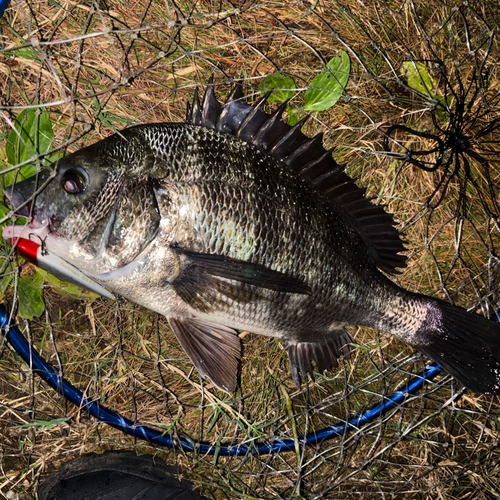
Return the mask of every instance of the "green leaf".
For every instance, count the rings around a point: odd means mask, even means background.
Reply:
[[[19,310],[20,316],[26,319],[31,319],[34,317],[38,317],[45,311],[45,306],[42,293],[43,277],[38,273],[33,274],[35,275],[25,276],[19,279],[18,284]]]
[[[4,299],[6,289],[12,280],[12,275],[10,274],[5,274],[1,277],[0,282],[0,300]]]
[[[12,262],[8,262],[6,265],[2,264],[3,272],[0,278],[0,300],[3,299],[8,286],[12,282],[13,276],[14,266]]]
[[[37,62],[41,62],[38,52],[34,48],[30,47],[25,47],[23,48],[17,49],[14,51],[8,51],[4,52],[4,55],[13,58],[20,58]]]
[[[408,86],[413,89],[438,101],[439,103],[436,109],[436,113],[440,120],[446,122],[447,118],[445,111],[447,107],[447,100],[439,96],[432,92],[433,88],[437,87],[437,82],[432,80],[424,64],[422,63],[411,61],[405,61],[403,64],[403,68],[408,82]]]
[[[263,94],[268,92],[273,91],[268,100],[268,103],[278,102],[282,103],[293,97],[296,91],[296,84],[291,76],[281,73],[274,73],[267,76],[260,82],[259,89]]]
[[[42,155],[46,153],[50,150],[54,136],[50,117],[44,108],[29,108],[21,112],[16,119],[14,128],[10,133],[6,142],[6,153],[8,160],[11,165],[15,165],[29,160],[36,155]],[[37,170],[35,165],[26,165],[21,168],[20,172],[23,177],[27,178],[35,174]]]
[[[46,281],[52,285],[55,291],[57,291],[61,296],[68,297],[78,299],[82,299],[95,300],[100,296],[87,290],[84,290],[73,284],[59,279],[56,277],[40,269],[36,270],[43,278]]]
[[[412,61],[406,61],[402,64],[407,78],[408,84],[411,88],[423,94],[428,95],[436,99],[440,99],[432,92],[434,86],[424,64]]]
[[[350,73],[350,59],[346,51],[340,50],[340,57],[335,57],[328,63],[323,72],[314,78],[304,96],[304,109],[309,112],[322,111],[329,109],[335,105],[342,95],[347,85]]]
[[[5,149],[8,160],[11,165],[15,165],[20,162],[19,158],[25,154],[25,149],[22,143],[21,137],[17,134],[21,134],[23,140],[31,131],[35,115],[27,110],[23,110],[16,118],[14,127],[9,134],[6,144]],[[24,128],[24,133],[21,132]]]
[[[36,420],[30,423],[10,427],[10,429],[35,428],[40,428],[40,430],[50,430],[55,427],[59,426],[59,425],[68,421],[72,417],[63,417],[55,419],[49,421],[41,420]]]

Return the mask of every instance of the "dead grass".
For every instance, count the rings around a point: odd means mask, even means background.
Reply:
[[[195,86],[203,87],[213,73],[220,95],[226,95],[234,80],[241,81],[254,100],[261,78],[279,69],[292,75],[303,89],[339,49],[348,50],[353,65],[346,98],[331,111],[315,116],[307,124],[308,133],[327,131],[326,142],[335,147],[335,156],[370,192],[395,212],[408,238],[409,267],[397,281],[409,289],[446,298],[471,309],[490,313],[498,307],[498,214],[495,210],[499,179],[498,160],[493,156],[487,168],[472,160],[467,176],[463,170],[452,178],[441,204],[430,198],[445,170],[429,173],[383,154],[384,131],[395,123],[440,136],[452,117],[446,111],[432,120],[432,96],[417,93],[404,78],[403,63],[412,59],[424,65],[434,83],[432,94],[448,100],[454,110],[458,88],[478,79],[481,92],[469,108],[480,112],[471,133],[498,117],[499,12],[495,1],[445,2],[434,0],[428,4],[338,1],[302,3],[200,0],[196,2],[15,2],[0,25],[0,134],[9,132],[13,116],[30,103],[43,103],[50,113],[56,136],[55,146],[74,150],[132,124],[159,121],[180,121]],[[156,455],[178,466],[207,498],[346,498],[485,499],[498,497],[500,475],[498,398],[476,397],[464,391],[449,377],[442,377],[383,418],[343,438],[279,455],[218,458],[155,448],[95,422],[42,384],[5,344],[0,356],[0,495],[35,495],[40,481],[63,462],[83,453],[126,448]],[[262,442],[274,437],[291,438],[344,420],[375,403],[424,366],[425,361],[397,340],[367,330],[353,329],[358,347],[351,362],[336,373],[318,377],[302,394],[294,389],[281,343],[246,334],[241,391],[232,398],[202,383],[162,318],[125,302],[82,302],[63,299],[46,286],[47,314],[29,325],[32,342],[53,365],[62,364],[66,378],[123,415],[168,432],[214,443]],[[418,150],[432,147],[432,141],[398,132],[393,151]],[[476,151],[498,153],[498,131],[475,138]],[[460,191],[460,183],[469,176],[478,183]],[[290,104],[300,109],[303,93],[299,91]],[[56,427],[34,424],[64,418]],[[468,201],[465,211],[456,202],[465,197]],[[9,251],[3,247],[2,260],[8,259]],[[5,300],[11,305],[12,287]]]

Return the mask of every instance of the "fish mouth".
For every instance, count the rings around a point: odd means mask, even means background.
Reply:
[[[20,215],[27,217],[31,217],[32,213],[33,206],[31,202],[25,198],[23,194],[13,185],[5,188],[5,205],[16,211]]]
[[[42,210],[36,208],[31,201],[26,199],[22,193],[13,185],[5,189],[6,206],[7,204],[20,215],[32,220],[27,224],[6,226],[2,232],[3,238],[9,240],[15,240],[19,238],[26,238],[40,243],[44,241],[46,237],[50,234],[56,235],[55,229],[52,222],[51,218],[46,215]]]

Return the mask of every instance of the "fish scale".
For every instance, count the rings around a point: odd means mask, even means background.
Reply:
[[[253,106],[246,104],[241,89],[236,88],[225,104],[219,104],[210,85],[200,105],[197,94],[188,110],[186,123],[149,124],[132,127],[60,159],[56,176],[36,198],[30,229],[37,236],[43,235],[46,249],[65,259],[114,292],[166,316],[176,337],[202,376],[208,377],[218,388],[230,393],[237,389],[241,350],[238,329],[283,339],[293,379],[299,388],[304,377],[336,367],[339,358],[349,358],[351,338],[345,325],[362,325],[388,332],[421,350],[475,392],[497,393],[500,383],[500,326],[447,303],[403,290],[385,276],[405,267],[404,246],[392,218],[381,205],[373,205],[322,145],[321,136],[309,138],[301,132],[303,121],[291,128],[280,119],[285,106],[270,115],[264,110],[265,99]],[[36,179],[30,179],[5,190],[14,206],[20,206],[36,189]],[[39,181],[44,183],[49,174],[41,173]],[[9,236],[16,233],[15,226],[8,229]]]

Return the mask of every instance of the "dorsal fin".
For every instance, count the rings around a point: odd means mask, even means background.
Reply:
[[[246,103],[241,85],[237,83],[225,104],[220,104],[215,95],[211,79],[201,104],[196,90],[192,104],[187,106],[186,122],[220,131],[261,147],[275,158],[282,161],[313,185],[315,189],[327,195],[350,215],[358,231],[372,251],[378,267],[387,273],[399,273],[398,268],[406,267],[406,257],[399,254],[405,249],[399,233],[395,227],[392,215],[386,212],[382,205],[374,205],[365,196],[365,189],[359,188],[351,178],[346,175],[344,167],[336,163],[332,156],[332,150],[326,150],[323,146],[323,137],[322,133],[310,138],[301,132],[307,116],[292,127],[282,121],[281,117],[286,108],[286,102],[270,115],[263,110],[270,93],[266,94],[253,106]]]

